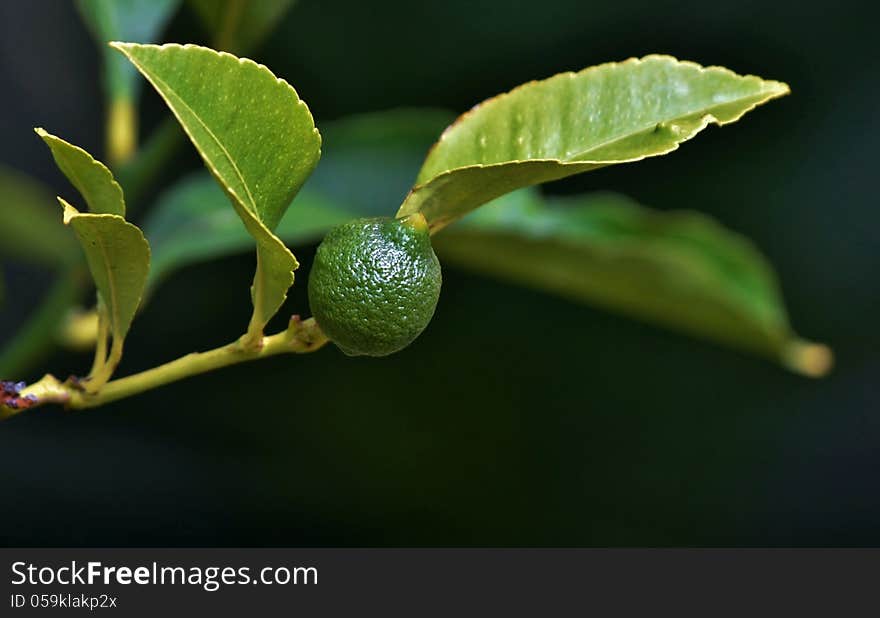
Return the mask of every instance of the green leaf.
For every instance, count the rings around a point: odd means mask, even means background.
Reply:
[[[145,43],[155,42],[180,4],[180,0],[77,0],[77,6],[84,20],[89,27],[101,50],[104,66],[104,82],[111,99],[122,99],[133,101],[137,95],[140,82],[136,78],[136,72],[130,63],[107,47],[108,41],[123,40]]]
[[[273,28],[294,3],[294,0],[221,0],[190,0],[190,4],[203,22],[214,33],[214,46],[223,50],[238,53],[245,53],[254,49]]]
[[[38,128],[36,132],[48,146],[58,166],[87,201],[91,213],[81,213],[62,198],[57,198],[64,209],[63,223],[73,228],[82,248],[98,293],[99,335],[95,361],[86,389],[92,391],[100,388],[111,376],[122,355],[123,343],[143,294],[148,274],[150,255],[149,246],[140,229],[124,220],[125,205],[122,190],[109,170],[85,151]],[[107,326],[114,341],[108,357],[105,349]]]
[[[79,258],[76,244],[63,227],[58,219],[54,195],[42,183],[11,169],[0,166],[0,256],[53,267],[69,264]]]
[[[252,291],[256,319],[264,324],[276,313],[285,299],[298,263],[282,241],[272,233],[295,195],[313,170],[320,156],[321,139],[308,108],[288,83],[275,77],[267,68],[252,61],[194,45],[145,45],[113,43],[153,85],[169,106],[200,153],[206,165],[227,193],[244,224],[257,243],[258,267]]]
[[[76,188],[86,201],[91,212],[97,214],[112,214],[125,217],[125,204],[122,190],[108,168],[84,150],[48,133],[41,127],[34,130],[48,146],[58,167]]]
[[[418,171],[419,162],[437,134],[453,117],[443,110],[404,108],[352,116],[326,124],[323,131],[323,139],[327,152],[274,232],[287,244],[292,245],[315,242],[336,225],[356,217],[387,215],[390,206],[400,202]],[[251,246],[252,240],[229,208],[221,191],[207,175],[195,175],[184,179],[163,194],[144,222],[143,228],[152,248],[152,263],[147,295],[170,273],[187,265],[243,251]]]
[[[121,345],[129,329],[141,299],[149,272],[150,248],[139,228],[127,222],[120,215],[80,213],[62,198],[58,198],[64,210],[64,223],[72,227],[84,251],[89,268],[96,285],[100,300],[106,308],[114,345]]]
[[[788,85],[751,76],[740,76],[722,67],[703,67],[666,56],[654,55],[591,67],[578,73],[563,73],[542,81],[528,83],[485,102],[460,117],[443,134],[425,160],[414,187],[399,210],[398,217],[421,211],[436,231],[484,203],[516,189],[553,180],[616,163],[629,162],[670,152],[713,122],[722,125],[733,122],[758,105],[788,93]]]
[[[434,238],[434,245],[442,259],[481,272],[599,306],[777,360],[795,371],[810,375],[823,375],[831,365],[830,352],[823,346],[801,340],[792,332],[774,273],[764,257],[747,239],[725,228],[707,216],[691,211],[655,213],[618,194],[602,193],[572,198],[543,200],[536,191],[523,190],[496,200]]]

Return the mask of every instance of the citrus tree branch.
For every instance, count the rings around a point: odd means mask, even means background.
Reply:
[[[328,341],[313,318],[302,321],[295,315],[285,331],[263,338],[258,347],[242,347],[238,341],[204,352],[192,353],[170,362],[136,374],[107,382],[94,394],[83,388],[86,384],[76,380],[69,380],[63,383],[50,375],[21,390],[19,399],[28,402],[20,409],[49,404],[60,404],[72,409],[82,409],[95,407],[144,392],[189,377],[240,363],[285,353],[310,353],[323,347]],[[12,410],[0,406],[0,418],[11,416],[21,410]]]

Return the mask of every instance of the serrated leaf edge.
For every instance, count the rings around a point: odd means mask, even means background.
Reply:
[[[296,105],[304,108],[312,122],[313,126],[312,132],[318,139],[318,158],[320,158],[322,139],[320,132],[315,125],[314,118],[308,106],[289,82],[282,78],[278,77],[266,66],[250,59],[236,56],[227,52],[215,50],[208,47],[192,44],[167,43],[162,45],[150,44],[129,43],[117,41],[110,41],[108,45],[124,54],[147,80],[154,86],[158,94],[164,99],[191,141],[194,141],[191,133],[172,106],[161,89],[157,87],[157,78],[148,74],[138,60],[127,52],[132,48],[153,48],[159,50],[175,49],[184,50],[192,49],[222,57],[232,59],[244,66],[252,66],[259,70],[264,71],[274,79],[278,85],[288,88],[293,94],[296,99]],[[267,231],[271,232],[258,216],[255,201],[249,192],[248,187],[235,162],[229,154],[221,141],[215,137],[212,130],[202,123],[203,128],[209,133],[226,155],[248,194],[251,207],[232,189],[226,186],[215,167],[206,159],[202,157],[207,168],[234,199],[250,212],[254,217]],[[178,97],[183,103],[189,107],[183,99]],[[159,82],[166,83],[159,78]]]
[[[303,107],[309,115],[313,125],[313,132],[318,140],[318,158],[320,158],[321,136],[314,122],[314,118],[308,106],[291,85],[285,80],[276,76],[269,68],[248,58],[242,58],[229,53],[194,44],[167,43],[162,45],[129,43],[113,41],[107,44],[124,54],[129,60],[150,83],[166,103],[191,141],[195,144],[193,136],[155,80],[127,50],[133,48],[178,49],[183,50],[194,49],[221,57],[227,57],[236,61],[242,65],[249,65],[265,72],[276,80],[278,84],[289,89],[297,100],[295,104]],[[299,262],[290,250],[265,224],[257,214],[255,203],[251,195],[252,210],[237,192],[225,183],[214,165],[199,152],[206,167],[226,192],[260,231],[265,234],[266,239],[272,242],[286,254],[290,261],[291,267],[288,289],[295,281],[294,272],[299,266]],[[228,157],[247,191],[247,186],[235,163],[227,152]],[[225,151],[225,146],[214,136],[219,146]],[[255,238],[259,245],[261,240]],[[205,127],[212,136],[210,129]]]

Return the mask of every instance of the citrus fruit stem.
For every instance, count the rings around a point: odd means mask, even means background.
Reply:
[[[399,219],[400,223],[418,231],[427,231],[429,227],[427,220],[421,212],[417,212]]]

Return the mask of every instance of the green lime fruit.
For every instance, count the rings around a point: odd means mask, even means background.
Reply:
[[[399,351],[414,341],[430,322],[438,300],[442,281],[440,265],[431,245],[428,225],[423,215],[416,214],[402,219],[377,218],[361,219],[341,225],[330,231],[318,248],[309,277],[308,293],[312,312],[322,331],[347,355],[384,356]]]

